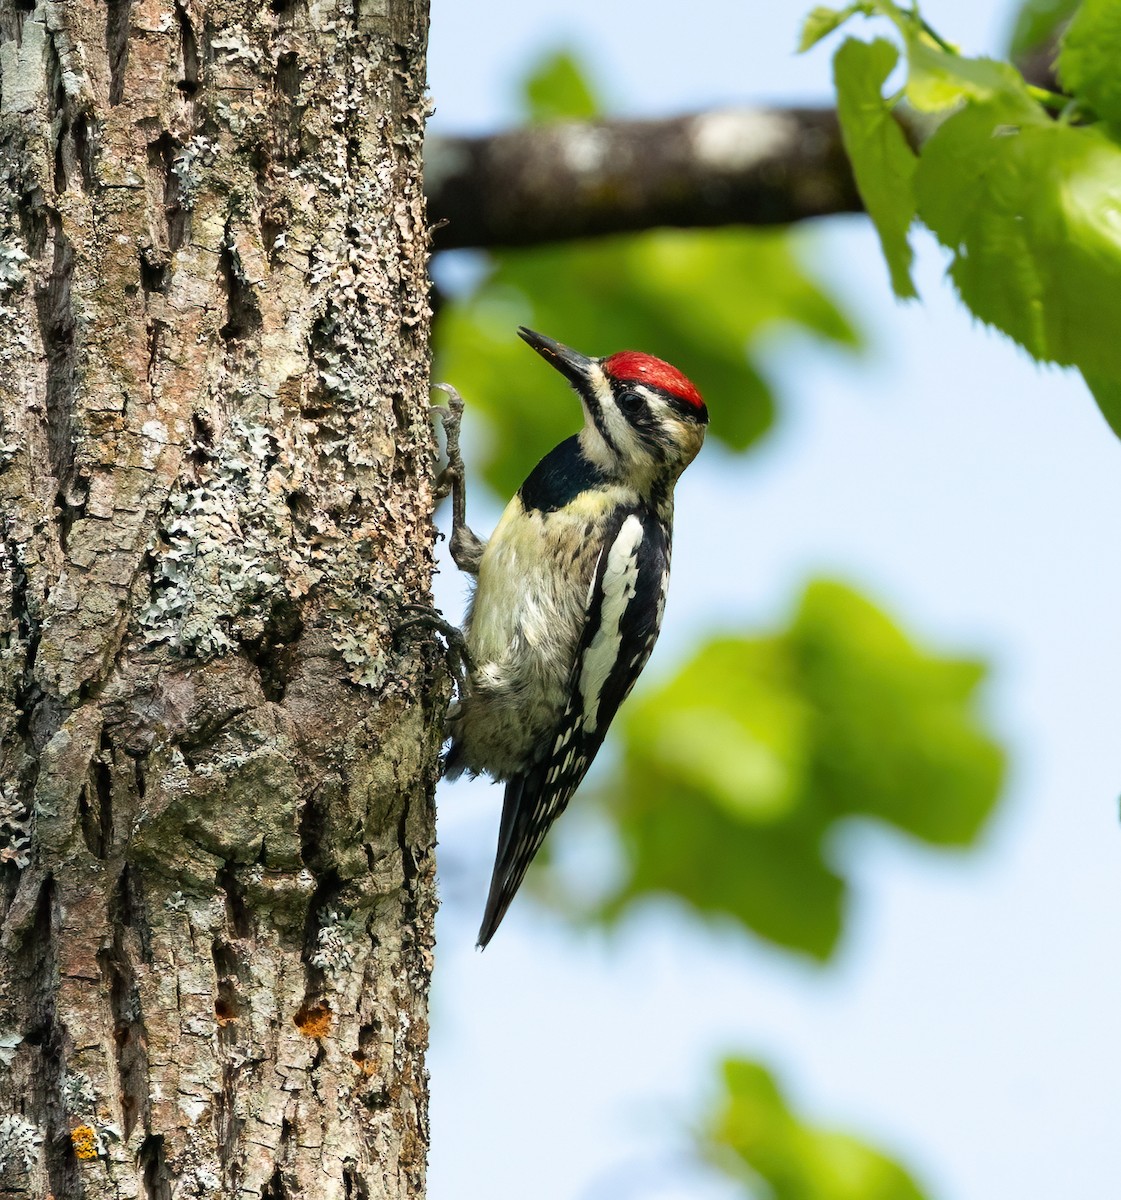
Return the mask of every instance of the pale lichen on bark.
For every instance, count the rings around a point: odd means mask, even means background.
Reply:
[[[421,639],[394,637],[399,605],[427,598],[431,567],[431,441],[427,413],[426,227],[419,187],[426,7],[421,0],[203,3],[192,0],[0,0],[0,821],[3,916],[0,946],[0,1194],[108,1197],[419,1197],[428,1129],[423,1064],[433,901],[432,806],[445,675]]]

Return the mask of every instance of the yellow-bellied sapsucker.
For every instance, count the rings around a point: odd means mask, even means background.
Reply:
[[[584,427],[543,458],[510,502],[489,542],[483,543],[465,526],[462,467],[449,430],[449,457],[455,512],[451,549],[458,566],[478,577],[464,632],[471,663],[465,693],[449,712],[446,774],[485,772],[506,784],[497,855],[478,945],[490,941],[553,820],[563,811],[587,771],[614,716],[647,661],[659,631],[669,576],[674,484],[702,446],[709,414],[695,386],[676,367],[633,350],[593,359],[523,327],[519,335],[568,379],[583,402]]]

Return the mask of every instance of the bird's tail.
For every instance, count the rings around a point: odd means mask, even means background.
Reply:
[[[546,804],[543,793],[544,771],[538,767],[523,775],[514,777],[506,785],[496,858],[484,916],[476,943],[481,950],[489,943],[510,905],[553,819],[564,805]]]

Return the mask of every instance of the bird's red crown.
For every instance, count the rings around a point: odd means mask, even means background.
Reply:
[[[653,356],[638,351],[620,351],[603,360],[603,367],[611,377],[620,382],[644,383],[660,389],[693,406],[703,409],[704,405],[701,395],[693,383],[680,371],[668,363]]]

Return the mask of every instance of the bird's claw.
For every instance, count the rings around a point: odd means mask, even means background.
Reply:
[[[411,618],[398,624],[395,628],[395,634],[399,635],[413,629],[424,629],[440,634],[445,640],[445,656],[449,670],[455,682],[458,696],[462,699],[466,694],[470,677],[475,667],[463,633],[458,627],[444,619],[435,609],[424,605],[407,604],[401,606],[403,612],[414,614]]]
[[[456,389],[448,383],[433,384],[433,390],[444,392],[448,398],[447,405],[432,405],[432,412],[439,417],[445,433],[447,463],[435,482],[434,489],[437,501],[444,499],[453,491],[455,484],[463,478],[463,466],[459,443],[460,432],[464,407],[464,401]]]
[[[463,399],[451,384],[434,384],[434,390],[443,391],[448,397],[448,406],[433,406],[433,411],[439,414],[445,433],[447,463],[434,484],[435,499],[440,500],[451,494],[453,503],[453,524],[450,547],[453,560],[460,569],[469,574],[477,574],[485,543],[467,527],[465,512],[465,469],[460,448],[460,433],[464,404]]]

